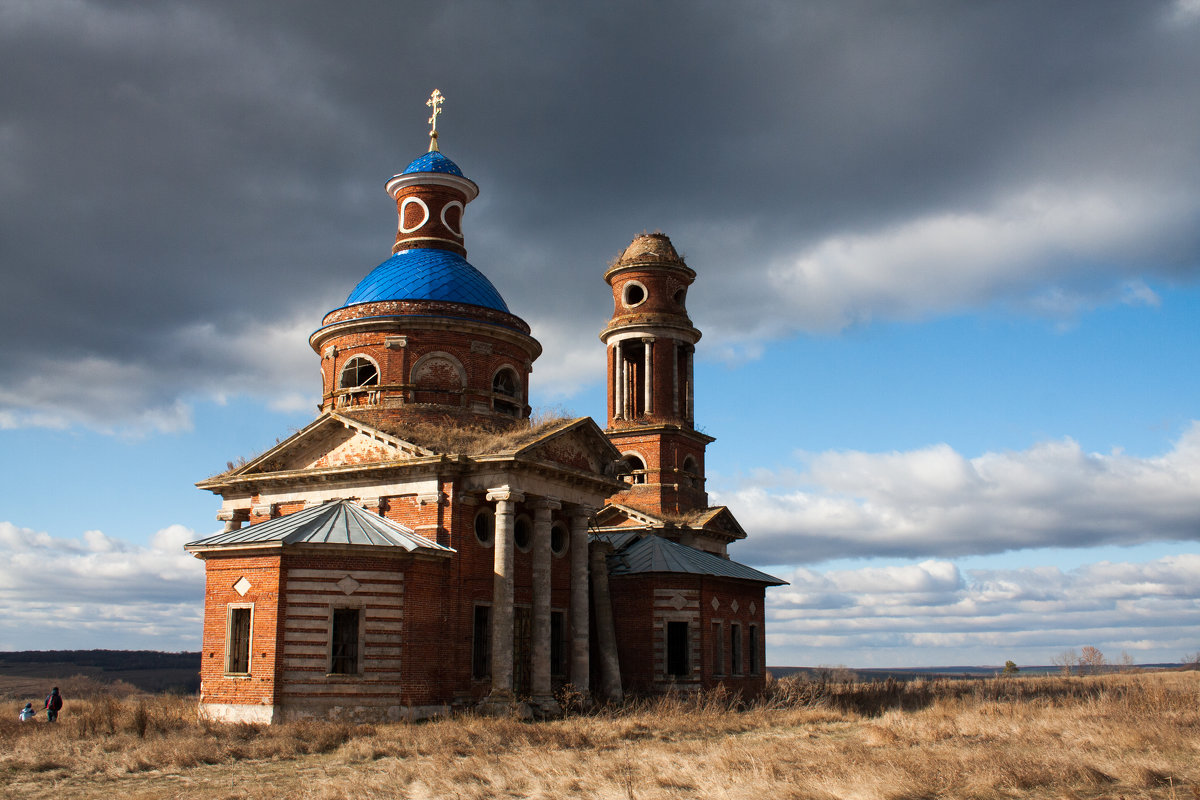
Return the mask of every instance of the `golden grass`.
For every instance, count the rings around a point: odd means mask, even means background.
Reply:
[[[445,454],[480,455],[515,450],[534,441],[541,436],[574,419],[556,410],[537,415],[527,420],[515,420],[489,427],[475,425],[423,422],[404,422],[390,423],[385,426],[388,433],[432,451]]]
[[[0,795],[18,797],[242,798],[338,800],[345,798],[477,798],[514,797],[808,799],[1035,798],[1198,798],[1200,783],[1200,673],[1150,674],[862,684],[774,683],[766,700],[745,707],[719,692],[692,699],[664,698],[555,721],[535,723],[468,716],[425,723],[352,726],[328,722],[298,722],[272,727],[208,725],[196,721],[194,699],[136,696],[69,700],[58,726],[14,721],[0,721]]]

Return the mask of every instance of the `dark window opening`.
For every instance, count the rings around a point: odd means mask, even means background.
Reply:
[[[666,655],[668,676],[683,677],[690,675],[689,639],[689,623],[685,621],[681,622],[673,621],[667,623],[667,651]]]
[[[711,627],[712,629],[711,637],[712,657],[712,671],[714,675],[722,675],[724,671],[723,637],[722,624],[718,622],[714,622]]]
[[[741,626],[735,623],[730,626],[730,630],[731,672],[736,675],[742,674],[742,647]]]
[[[491,656],[491,608],[487,606],[475,606],[474,611],[473,646],[472,657],[472,675],[475,680],[490,678]]]
[[[636,419],[642,417],[646,414],[645,357],[644,346],[627,343],[629,346],[622,348],[623,370],[623,380],[624,384],[621,390],[621,395],[624,399],[623,417],[627,419]]]
[[[516,417],[520,416],[521,407],[519,403],[500,398],[510,398],[514,400],[520,400],[519,382],[516,373],[510,369],[502,369],[494,376],[492,387],[493,393],[502,397],[493,398],[493,409],[497,412]]]
[[[341,372],[340,383],[341,388],[352,388],[376,385],[380,382],[376,365],[366,358],[361,356],[356,356],[344,365]]]
[[[518,517],[514,523],[514,542],[517,548],[522,551],[528,551],[532,543],[532,524],[527,517]]]
[[[630,472],[626,477],[626,482],[633,484],[643,484],[647,482],[644,462],[638,456],[629,454],[623,457],[625,462],[629,465]]]
[[[330,674],[351,675],[358,674],[359,668],[360,608],[339,608],[333,610],[331,639],[332,653]]]
[[[758,651],[758,631],[757,626],[751,625],[748,630],[748,649],[749,673],[753,675],[759,674],[760,670]]]
[[[486,547],[491,546],[494,541],[494,516],[489,509],[481,509],[476,515],[474,519],[474,531],[477,541],[482,545]]]
[[[566,643],[565,614],[560,611],[551,611],[550,665],[552,677],[557,677],[561,678],[566,676]]]
[[[624,304],[627,306],[635,306],[646,300],[646,291],[642,286],[636,283],[627,283],[624,288],[623,294]]]
[[[673,298],[675,302],[678,306],[683,307],[685,302],[687,288],[680,288],[674,293]]]
[[[229,649],[227,663],[227,672],[244,674],[249,672],[250,635],[251,631],[251,608],[234,608],[230,610],[229,627]]]
[[[682,470],[684,472],[683,483],[687,486],[695,488],[699,487],[698,467],[696,461],[691,456],[687,456],[683,461]]]
[[[569,545],[569,534],[565,526],[561,523],[555,523],[551,529],[551,539],[550,543],[552,553],[557,556],[563,555],[566,551]]]

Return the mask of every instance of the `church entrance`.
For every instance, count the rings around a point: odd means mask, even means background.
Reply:
[[[531,694],[532,632],[532,612],[530,607],[514,607],[513,648],[513,691],[517,696],[526,697]]]

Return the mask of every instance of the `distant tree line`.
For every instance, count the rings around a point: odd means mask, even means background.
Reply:
[[[133,651],[113,650],[53,650],[40,651],[0,652],[0,661],[11,664],[32,663],[67,663],[80,666],[97,667],[106,671],[171,669],[200,669],[201,652],[168,652],[137,650]]]

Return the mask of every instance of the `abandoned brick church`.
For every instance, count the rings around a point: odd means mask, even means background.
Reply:
[[[605,273],[615,313],[600,335],[607,348],[607,419],[604,431],[589,418],[530,421],[530,373],[542,347],[485,276],[466,260],[462,217],[479,190],[438,147],[436,123],[440,95],[434,93],[430,150],[385,184],[398,209],[399,225],[392,255],[364,278],[308,339],[319,360],[324,387],[315,421],[257,458],[197,485],[220,496],[225,532],[185,545],[206,567],[201,709],[211,719],[268,723],[308,715],[368,719],[416,718],[470,706],[557,714],[556,691],[567,683],[597,699],[723,685],[751,696],[764,685],[764,588],[783,582],[727,558],[727,546],[746,535],[727,507],[709,507],[705,484],[706,436],[693,427],[693,352],[700,335],[686,312],[686,294],[695,276],[664,234],[640,234]]]

